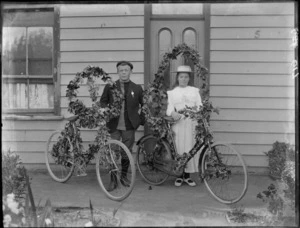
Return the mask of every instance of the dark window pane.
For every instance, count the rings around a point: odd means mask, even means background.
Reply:
[[[188,29],[184,31],[183,39],[186,44],[191,47],[195,49],[196,47],[196,36],[195,31],[191,29]]]
[[[169,3],[165,3],[161,4],[152,4],[152,13],[155,14],[193,14],[198,15],[203,14],[203,4],[197,3],[179,3],[175,4]]]
[[[3,15],[3,24],[5,27],[14,26],[28,27],[31,26],[52,26],[54,22],[54,17],[53,10],[47,9],[49,10],[43,9],[45,10],[35,9],[27,11],[21,10],[13,12],[4,12]]]
[[[28,51],[29,71],[29,75],[51,75],[52,73],[52,59],[53,35],[53,31],[52,27],[31,27],[29,28],[28,29]]]
[[[3,68],[3,74],[6,75],[26,75],[26,28],[16,27],[4,27],[3,30],[3,56],[2,60]]]
[[[189,46],[194,49],[196,49],[196,34],[194,30],[192,29],[186,29],[183,34],[183,38],[184,42],[185,43]],[[193,61],[190,59],[184,59],[184,63],[185,65],[189,65],[191,68],[193,72],[195,69]],[[189,85],[195,86],[194,85],[194,74],[191,74],[191,79],[190,77]]]
[[[163,56],[166,52],[171,51],[171,45],[172,39],[171,32],[168,30],[163,30],[159,32],[159,63],[163,58]],[[171,87],[170,82],[170,64],[165,71],[164,74],[164,85],[165,89],[169,89]]]
[[[168,30],[163,30],[159,32],[159,60],[160,62],[163,58],[163,56],[167,51],[171,51],[171,32]]]

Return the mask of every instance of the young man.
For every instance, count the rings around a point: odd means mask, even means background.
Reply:
[[[123,95],[124,99],[123,100],[121,112],[119,117],[110,120],[107,124],[112,139],[121,140],[128,148],[132,153],[132,148],[135,141],[135,131],[139,126],[144,124],[144,121],[140,109],[142,107],[143,97],[143,90],[141,86],[134,83],[130,80],[130,76],[132,72],[133,66],[130,62],[126,61],[119,61],[116,65],[119,78],[116,82],[117,87]],[[113,97],[111,93],[108,85],[106,85],[100,100],[102,108],[106,106],[113,103]],[[122,167],[121,182],[124,186],[128,186],[128,183],[130,183],[127,178],[127,174],[129,163],[126,158],[122,158],[121,163]],[[109,190],[112,190],[117,187],[117,182],[112,176],[110,187],[109,185]]]

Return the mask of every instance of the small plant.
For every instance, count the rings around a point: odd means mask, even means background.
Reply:
[[[91,218],[91,222],[87,222],[89,223],[85,224],[85,227],[91,227],[89,226],[97,227],[98,224],[100,224],[101,220],[100,218],[97,222],[96,219],[94,217],[94,210],[90,199],[89,201],[90,206]]]
[[[12,193],[2,196],[3,214],[3,223],[4,227],[10,227],[14,226],[17,227],[24,226],[26,221],[25,219],[24,208],[16,199],[14,193]]]
[[[282,142],[280,142],[276,141],[273,145],[272,149],[264,154],[268,155],[269,161],[269,174],[272,178],[276,179],[280,179],[282,175],[282,173],[285,168],[285,162],[288,160],[295,161],[295,153],[293,149],[291,148],[289,144]]]
[[[11,153],[10,148],[7,153],[3,152],[2,153],[2,194],[5,195],[12,193],[14,193],[14,197],[17,199],[24,199],[25,197],[26,182],[25,177],[25,168],[24,168],[20,159],[19,156],[12,152]]]
[[[282,173],[282,177],[283,187],[284,196],[290,201],[290,205],[294,210],[295,206],[295,162],[293,161],[287,161],[286,164],[285,168]]]
[[[263,202],[268,203],[268,210],[272,215],[276,216],[279,220],[282,219],[283,215],[283,211],[284,203],[283,199],[279,196],[278,191],[278,190],[273,183],[268,186],[268,189],[257,195],[257,198],[261,199]]]
[[[227,213],[228,215],[231,219],[233,221],[237,223],[245,223],[247,219],[247,214],[243,211],[246,209],[242,206],[238,207],[237,206],[233,206],[231,211],[230,211]]]
[[[43,227],[54,226],[52,215],[52,209],[50,200],[47,201],[42,211],[38,217],[37,213],[37,209],[35,205],[33,196],[29,180],[25,167],[22,166],[22,163],[18,155],[15,154],[9,150],[7,153],[2,153],[2,178],[3,190],[2,194],[3,216],[3,221],[4,227]],[[30,202],[31,206],[28,206]]]
[[[238,206],[234,204],[235,205],[231,206],[231,211],[228,211],[227,214],[227,218],[231,221],[237,223],[244,223],[242,224],[250,223],[254,223],[258,224],[260,222],[261,216],[258,216],[252,213],[246,213],[244,208],[242,204],[239,208]]]

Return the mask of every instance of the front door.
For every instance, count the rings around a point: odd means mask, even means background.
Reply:
[[[155,20],[151,21],[151,39],[150,43],[151,47],[151,57],[150,80],[152,83],[154,76],[158,69],[159,64],[162,59],[165,52],[170,51],[176,46],[181,43],[185,43],[198,51],[201,57],[205,56],[204,55],[204,45],[205,41],[204,30],[204,20],[178,20],[175,19],[171,20]],[[164,74],[165,82],[165,87],[171,90],[175,82],[176,73],[173,73],[179,65],[190,65],[193,70],[194,68],[193,63],[178,56],[177,60],[173,60],[171,61],[169,69],[166,70]],[[195,86],[199,88],[200,84],[200,78],[195,78],[193,74],[191,80],[191,85]]]

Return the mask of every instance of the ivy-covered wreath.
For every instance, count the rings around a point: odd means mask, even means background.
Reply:
[[[175,46],[171,52],[166,52],[163,57],[156,74],[153,82],[149,84],[148,89],[145,91],[143,99],[144,103],[142,110],[146,118],[146,120],[150,128],[156,136],[160,138],[164,137],[168,137],[168,130],[164,116],[166,115],[166,111],[168,102],[167,92],[164,88],[164,74],[165,70],[169,67],[171,60],[177,59],[177,56],[182,55],[186,59],[190,59],[195,67],[195,75],[202,79],[202,85],[200,89],[202,100],[203,105],[198,110],[193,107],[188,107],[180,112],[185,115],[185,116],[197,121],[196,132],[196,140],[202,139],[210,134],[205,131],[202,120],[201,119],[205,117],[208,123],[209,121],[211,111],[218,112],[218,109],[213,107],[211,102],[209,100],[209,91],[207,82],[208,78],[208,70],[201,62],[201,57],[197,51],[184,43]]]
[[[82,72],[78,72],[73,80],[70,81],[67,87],[66,95],[70,101],[69,104],[68,111],[79,117],[76,123],[78,128],[77,135],[72,129],[70,123],[67,123],[57,143],[53,146],[52,155],[58,164],[63,164],[67,165],[70,157],[68,145],[67,135],[72,141],[76,141],[80,143],[78,152],[74,146],[75,163],[79,159],[81,163],[88,164],[88,162],[94,158],[95,153],[102,149],[106,142],[110,139],[110,135],[106,126],[106,123],[111,119],[119,116],[123,99],[122,95],[117,88],[115,83],[111,79],[109,75],[101,68],[92,66],[87,66]],[[114,103],[109,105],[105,108],[101,107],[100,100],[97,101],[99,88],[99,84],[95,84],[96,78],[101,78],[104,82],[108,82],[114,99]],[[98,128],[96,137],[93,144],[90,144],[88,149],[84,151],[82,144],[79,127],[93,129]],[[93,102],[92,107],[86,107],[80,99],[76,99],[78,90],[85,79],[89,89],[90,97]],[[103,157],[105,155],[100,153]]]

